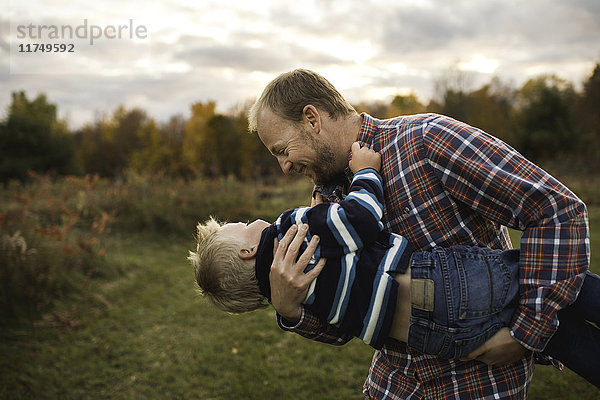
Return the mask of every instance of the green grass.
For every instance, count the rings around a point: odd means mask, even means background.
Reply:
[[[0,356],[0,397],[8,399],[177,399],[360,399],[362,383],[367,374],[372,354],[371,348],[356,340],[340,348],[319,344],[280,330],[275,326],[272,308],[238,316],[229,315],[216,310],[193,292],[193,275],[185,260],[186,252],[194,242],[151,237],[131,236],[115,240],[111,254],[112,260],[128,268],[123,277],[113,281],[95,282],[81,301],[58,304],[56,312],[75,327],[48,315],[35,329],[25,328],[3,332]],[[558,371],[551,367],[537,366],[529,399],[600,399],[599,391],[569,371]],[[593,209],[592,237],[599,237],[600,209]],[[593,266],[598,270],[598,251]]]
[[[277,329],[272,308],[238,316],[228,315],[215,309],[193,291],[193,272],[186,261],[187,251],[193,247],[192,232],[183,240],[175,227],[171,238],[154,231],[143,235],[127,231],[111,234],[105,257],[110,265],[119,265],[119,277],[99,277],[88,281],[83,289],[75,294],[58,300],[50,310],[32,326],[0,326],[0,399],[362,399],[361,388],[369,369],[373,350],[356,339],[341,348],[313,342]],[[567,370],[561,372],[549,366],[537,366],[528,399],[600,399],[600,392],[581,378]],[[221,204],[199,210],[198,214],[232,218],[271,217],[269,213],[297,204],[299,195],[306,193],[307,185],[299,184],[276,190],[262,187],[250,194],[261,198],[264,208],[234,209],[232,215],[220,215]],[[600,209],[597,202],[590,209],[592,248],[592,270],[600,273]]]
[[[207,399],[243,399],[360,398],[361,385],[368,371],[372,352],[366,345],[356,342],[342,348],[317,344],[278,329],[274,323],[274,312],[270,309],[235,317],[218,311],[194,294],[192,273],[185,259],[186,252],[193,243],[171,242],[130,238],[120,241],[116,256],[123,265],[136,265],[121,279],[100,284],[93,290],[94,294],[84,302],[62,305],[57,312],[68,314],[83,325],[78,329],[68,330],[47,326],[2,333],[0,393],[2,398],[63,399],[67,398],[154,399],[178,398]]]

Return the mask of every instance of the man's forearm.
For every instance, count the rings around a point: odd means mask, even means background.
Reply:
[[[279,327],[284,330],[296,333],[308,339],[333,345],[343,345],[349,341],[354,337],[344,333],[333,325],[322,322],[318,317],[305,308],[303,307],[302,313],[300,318],[296,323],[284,319],[281,315],[277,314],[277,322]]]
[[[541,352],[558,327],[557,312],[575,301],[583,281],[584,275],[589,266],[589,235],[585,205],[582,212],[564,223],[551,227],[541,227],[528,229],[523,235],[521,243],[521,297],[520,306],[514,317],[511,332],[514,338],[530,350]],[[553,232],[552,237],[547,234],[548,231]]]

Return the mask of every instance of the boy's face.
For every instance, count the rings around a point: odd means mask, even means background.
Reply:
[[[268,222],[258,219],[251,223],[228,223],[221,227],[220,234],[231,237],[238,241],[244,246],[252,247],[254,246],[258,246],[261,237],[262,231],[270,225]]]

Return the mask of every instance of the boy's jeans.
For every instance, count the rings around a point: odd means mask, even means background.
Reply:
[[[518,301],[519,250],[502,251],[476,247],[454,246],[447,249],[437,248],[429,252],[415,252],[411,260],[411,294],[412,312],[408,340],[408,345],[424,353],[435,355],[441,358],[455,359],[465,356],[479,347],[499,330],[502,326],[508,326]]]
[[[411,292],[412,312],[408,340],[408,345],[422,352],[444,358],[461,358],[480,346],[504,326],[508,326],[518,301],[519,250],[502,251],[476,247],[454,246],[447,249],[435,249],[430,252],[418,252],[413,254],[411,261]],[[543,353],[554,357],[596,386],[600,387],[600,299],[600,277],[588,271],[577,299],[574,303],[558,312],[559,326]]]

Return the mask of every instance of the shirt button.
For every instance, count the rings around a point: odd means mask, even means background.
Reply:
[[[409,207],[404,207],[403,211],[404,211],[405,214],[409,214],[411,210],[410,209]]]

